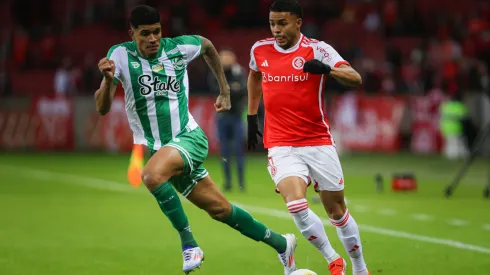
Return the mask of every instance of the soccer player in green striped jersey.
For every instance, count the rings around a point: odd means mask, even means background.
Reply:
[[[156,9],[145,5],[134,8],[131,14],[129,34],[132,40],[111,47],[106,57],[101,59],[98,65],[101,72],[104,76],[100,87],[95,94],[96,108],[101,115],[105,115],[110,109],[112,100],[119,83],[124,87],[126,110],[129,124],[133,132],[135,144],[143,144],[148,147],[152,155],[142,172],[143,182],[156,199],[160,207],[180,236],[184,261],[183,270],[186,274],[200,267],[205,255],[193,235],[187,218],[176,190],[198,207],[204,210],[213,218],[228,225],[253,240],[263,242],[275,249],[284,267],[285,274],[289,274],[295,270],[294,253],[296,238],[291,234],[281,235],[272,231],[256,220],[246,211],[228,201],[213,182],[203,164],[208,154],[208,144],[207,137],[191,115],[188,108],[189,81],[186,67],[193,60],[202,56],[217,78],[221,90],[215,104],[216,112],[223,112],[230,109],[230,92],[217,51],[208,39],[195,35],[185,35],[172,38],[162,38],[159,14]]]

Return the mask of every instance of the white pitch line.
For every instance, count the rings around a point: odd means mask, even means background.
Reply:
[[[433,220],[433,217],[426,214],[412,214],[411,217],[416,220],[422,221],[426,221]]]
[[[463,226],[468,225],[468,221],[456,219],[452,219],[447,221],[448,223],[449,224],[455,226]]]
[[[485,230],[489,230],[490,232],[490,224],[486,224],[484,225],[483,226],[484,231]]]
[[[95,189],[118,192],[126,193],[141,192],[141,190],[135,189],[127,185],[122,184],[114,181],[71,174],[57,172],[53,172],[48,170],[44,170],[20,167],[16,166],[4,165],[0,165],[0,169],[5,170],[9,172],[20,171],[20,173],[15,174],[20,177],[25,177],[34,178],[45,181],[51,181],[56,180],[64,182],[68,182],[72,184]]]
[[[369,208],[365,206],[361,205],[354,204],[351,206],[349,206],[349,209],[352,208],[353,212],[364,213],[369,211]]]
[[[101,190],[116,192],[139,194],[145,194],[139,189],[134,189],[127,184],[123,184],[119,182],[88,177],[42,170],[16,166],[0,165],[0,169],[8,172],[12,172],[18,170],[22,171],[19,176],[34,178],[38,178],[42,180],[61,179],[65,183],[73,184]],[[490,254],[490,248],[468,244],[454,240],[435,238],[427,236],[414,234],[402,231],[395,230],[369,225],[359,224],[360,230],[371,233],[381,235],[420,241],[434,244],[438,244],[465,250],[478,252],[486,254]],[[236,203],[251,212],[284,219],[291,220],[290,214],[285,211],[271,209],[258,206],[254,206]],[[333,226],[328,219],[321,219],[325,225]]]
[[[396,214],[397,212],[395,210],[391,209],[382,209],[378,211],[378,214],[387,216],[391,216]]]

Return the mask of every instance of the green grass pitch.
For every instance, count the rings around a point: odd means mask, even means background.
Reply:
[[[0,274],[11,275],[29,274],[70,275],[94,274],[168,275],[181,274],[182,259],[178,236],[161,212],[152,196],[142,188],[132,189],[125,178],[129,155],[89,154],[17,154],[1,153],[0,161]],[[452,179],[461,163],[450,162],[434,156],[388,155],[355,154],[341,158],[344,169],[346,193],[349,208],[360,226],[366,261],[372,274],[406,275],[419,274],[490,274],[490,201],[483,199],[482,194],[490,164],[480,159],[472,166],[451,200],[443,197],[444,186]],[[206,256],[206,261],[196,275],[231,274],[235,275],[264,274],[282,274],[282,268],[274,251],[265,245],[247,239],[223,224],[213,221],[207,214],[188,203],[184,205],[196,237]],[[311,269],[320,274],[329,274],[326,263],[321,256],[301,235],[294,225],[280,196],[274,192],[274,186],[266,169],[266,156],[249,156],[247,163],[247,193],[234,192],[225,194],[230,200],[242,206],[275,231],[295,233],[299,239],[296,257],[298,267]],[[417,193],[393,193],[388,186],[391,173],[411,171],[417,176],[419,187]],[[211,156],[205,164],[217,184],[221,185],[222,177],[218,159]],[[332,225],[325,223],[327,232],[333,245],[342,256],[347,256]],[[327,217],[321,205],[312,202],[317,196],[310,187],[308,192],[311,208],[323,218]],[[377,172],[385,177],[385,192],[376,192],[374,178]]]

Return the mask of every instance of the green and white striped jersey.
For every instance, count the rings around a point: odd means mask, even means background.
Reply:
[[[198,127],[188,108],[189,81],[186,66],[194,59],[200,56],[202,51],[202,42],[200,36],[188,35],[171,38],[161,38],[158,56],[151,59],[142,57],[139,53],[135,41],[127,42],[111,47],[106,57],[115,62],[115,85],[120,81],[124,89],[125,95],[125,106],[129,124],[134,134],[134,143],[147,145],[150,149],[157,150],[170,141],[183,130],[192,130]]]

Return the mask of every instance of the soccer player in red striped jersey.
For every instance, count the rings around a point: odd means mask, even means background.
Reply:
[[[342,84],[355,87],[361,84],[361,76],[338,53],[333,47],[322,41],[307,38],[300,31],[303,16],[301,6],[295,0],[277,0],[270,7],[269,21],[273,37],[256,42],[251,49],[250,71],[248,82],[249,99],[248,104],[248,149],[254,149],[261,134],[258,128],[258,108],[261,96],[263,95],[265,110],[264,146],[268,149],[268,169],[278,192],[282,195],[297,226],[307,240],[320,251],[327,261],[332,275],[343,275],[346,271],[346,263],[332,247],[319,217],[309,209],[306,197],[307,186],[313,182],[315,190],[320,193],[321,200],[332,223],[336,228],[339,237],[351,259],[354,275],[365,275],[369,274],[362,252],[361,240],[357,224],[347,208],[344,199],[344,179],[342,169],[324,110],[324,90],[326,77],[331,77]]]

